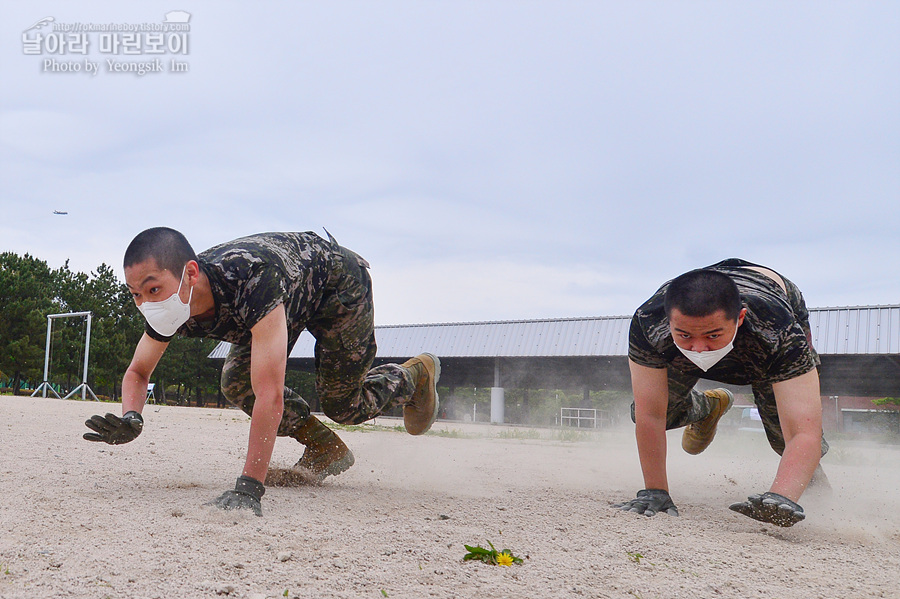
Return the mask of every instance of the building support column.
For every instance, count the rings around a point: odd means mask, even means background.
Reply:
[[[505,415],[505,389],[501,386],[500,365],[500,359],[495,357],[494,372],[494,385],[491,389],[491,408],[490,423],[503,423]]]

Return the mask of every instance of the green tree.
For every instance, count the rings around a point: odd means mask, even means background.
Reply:
[[[218,342],[212,339],[198,338],[182,338],[176,337],[169,344],[152,377],[163,395],[156,395],[165,402],[180,405],[190,405],[192,399],[198,407],[205,404],[205,398],[218,393],[219,385],[220,365],[207,357]]]
[[[61,383],[65,390],[70,390],[82,381],[86,328],[86,318],[71,318],[54,319],[51,346],[50,374],[53,381]],[[89,278],[86,274],[72,271],[67,260],[62,267],[52,271],[53,285],[58,307],[57,312],[63,313],[89,311],[94,312],[97,306],[90,296],[88,289]]]
[[[310,406],[314,411],[321,411],[321,407],[318,401],[316,387],[316,378],[315,373],[293,370],[288,366],[285,375],[285,385],[301,396]]]
[[[118,399],[121,380],[144,330],[144,321],[134,304],[132,297],[126,286],[117,279],[111,267],[102,263],[93,274],[87,288],[93,300],[97,302],[93,309],[96,318],[93,323],[91,350],[91,372],[97,387],[103,389],[112,399]]]
[[[144,330],[145,322],[135,306],[130,292],[105,262],[89,274],[73,271],[68,262],[52,271],[46,263],[26,254],[23,258],[9,252],[0,254],[0,379],[7,380],[18,395],[23,380],[42,381],[47,314],[91,311],[91,338],[87,382],[96,393],[116,400],[120,398],[121,380]],[[157,397],[171,403],[205,405],[207,399],[218,396],[221,363],[207,358],[217,342],[210,339],[174,338],[151,378],[157,385]],[[82,382],[85,346],[86,318],[54,318],[51,345],[50,382],[70,390]],[[310,373],[287,372],[286,383],[315,404],[315,376]]]
[[[104,263],[89,275],[71,270],[67,261],[60,269],[52,271],[60,310],[67,312],[91,312],[91,336],[88,377],[91,388],[118,400],[120,382],[143,330],[143,321],[125,285],[118,280],[112,268]],[[54,323],[53,345],[51,357],[51,370],[54,380],[59,381],[65,376],[65,386],[70,389],[81,381],[85,349],[86,319],[61,319]]]
[[[889,405],[896,405],[900,406],[900,398],[888,397],[883,398],[871,400],[873,404],[878,406]]]
[[[46,262],[26,254],[22,257],[10,252],[0,253],[0,369],[8,373],[15,394],[20,394],[20,385],[24,378],[35,380],[41,379],[46,331],[46,316],[58,307],[54,299],[53,276]]]

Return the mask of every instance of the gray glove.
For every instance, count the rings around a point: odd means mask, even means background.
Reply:
[[[265,492],[265,487],[262,483],[251,477],[242,475],[237,479],[234,491],[233,489],[225,492],[216,499],[205,505],[213,505],[221,509],[227,510],[240,509],[251,509],[258,516],[262,516],[261,503],[260,501]]]
[[[143,423],[142,417],[137,411],[128,411],[121,418],[111,413],[107,413],[104,417],[95,415],[85,422],[86,426],[96,432],[83,434],[84,439],[96,442],[103,442],[113,445],[128,443],[141,434]]]
[[[667,491],[658,489],[645,489],[638,492],[635,499],[625,502],[613,505],[612,507],[626,511],[638,513],[650,517],[655,515],[660,512],[664,512],[671,516],[679,516],[677,508],[671,499]]]
[[[801,506],[785,497],[771,492],[766,493],[749,496],[747,501],[730,505],[729,509],[754,519],[783,527],[789,527],[806,518]]]

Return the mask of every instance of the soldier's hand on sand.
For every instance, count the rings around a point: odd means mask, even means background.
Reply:
[[[128,411],[121,418],[109,412],[104,416],[95,415],[86,421],[85,425],[93,431],[93,433],[84,433],[83,438],[90,441],[107,443],[113,445],[128,443],[136,438],[142,432],[143,421],[141,415],[135,411]]]
[[[263,484],[255,479],[247,476],[242,475],[237,479],[234,491],[233,489],[225,492],[216,499],[205,505],[213,505],[218,508],[226,510],[243,509],[251,509],[258,516],[262,516],[261,503],[261,499],[265,492],[265,488]]]
[[[645,489],[638,492],[635,499],[625,502],[613,505],[612,507],[627,511],[645,515],[649,517],[656,515],[657,513],[664,512],[671,516],[679,516],[677,508],[671,499],[667,491],[658,489]]]
[[[784,527],[789,527],[804,519],[805,515],[801,506],[787,498],[775,493],[767,492],[763,494],[756,494],[749,497],[747,501],[733,504],[728,508],[756,520]]]

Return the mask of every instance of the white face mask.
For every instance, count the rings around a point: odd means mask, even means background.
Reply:
[[[681,352],[686,357],[694,364],[705,372],[711,368],[733,349],[738,327],[736,327],[735,333],[731,341],[725,346],[719,349],[700,352],[684,349],[676,344],[676,346]]]
[[[179,295],[183,281],[186,264],[176,293],[165,300],[153,302],[143,302],[138,308],[154,331],[163,336],[168,337],[173,336],[180,326],[184,324],[190,317],[190,304],[193,288],[191,287],[188,303],[182,302]]]

